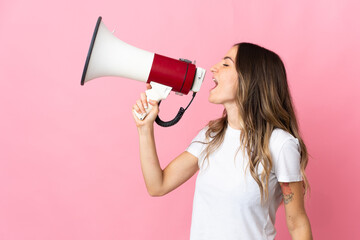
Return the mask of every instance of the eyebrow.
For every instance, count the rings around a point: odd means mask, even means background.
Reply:
[[[234,64],[234,60],[228,56],[226,56],[222,59],[226,60],[224,59],[230,59]]]

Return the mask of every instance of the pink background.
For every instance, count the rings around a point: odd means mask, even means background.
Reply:
[[[189,239],[192,205],[196,175],[183,185],[164,197],[152,198],[147,194],[140,166],[137,131],[131,113],[131,107],[145,87],[142,83],[119,78],[102,78],[80,87],[80,78],[93,30],[98,16],[102,16],[105,24],[111,29],[116,28],[115,35],[124,41],[142,49],[175,58],[197,59],[197,66],[208,69],[221,58],[234,43],[242,41],[257,43],[278,53],[285,63],[292,94],[303,137],[311,155],[307,171],[312,191],[305,204],[315,239],[360,239],[359,201],[360,195],[357,185],[360,180],[359,167],[360,109],[359,105],[360,5],[357,1],[194,1],[190,0],[178,1],[161,0],[153,1],[83,1],[7,0],[0,3],[0,240],[91,239]],[[175,157],[186,149],[191,140],[208,121],[221,115],[222,107],[210,104],[207,100],[209,90],[213,85],[209,70],[201,91],[178,125],[166,129],[156,126],[155,132],[158,154],[163,168]],[[171,118],[180,106],[186,105],[191,96],[179,97],[172,93],[162,105],[160,115],[165,119]],[[277,239],[290,239],[285,220],[283,206],[277,212]]]

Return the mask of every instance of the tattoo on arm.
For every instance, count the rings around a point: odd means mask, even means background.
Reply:
[[[289,185],[289,183],[281,183],[281,187],[283,195],[284,203],[287,204],[292,201],[294,194],[291,189]]]

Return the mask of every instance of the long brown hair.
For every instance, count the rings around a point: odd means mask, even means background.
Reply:
[[[252,176],[259,186],[262,201],[268,199],[269,176],[273,165],[269,147],[269,142],[272,132],[276,127],[285,130],[299,140],[301,151],[301,158],[300,162],[301,172],[305,194],[309,189],[309,184],[305,172],[308,161],[308,154],[307,149],[301,137],[287,81],[286,71],[283,62],[277,54],[269,50],[254,44],[248,43],[239,43],[234,45],[238,47],[235,63],[238,76],[238,85],[236,102],[239,109],[239,115],[242,122],[242,130],[240,136],[240,146],[237,152],[241,149],[243,153],[249,155],[249,169]],[[207,126],[206,137],[208,144],[204,150],[205,154],[205,159],[209,161],[209,157],[223,142],[228,123],[226,108],[224,110],[221,118],[209,122]],[[264,167],[260,177],[257,172],[260,164]]]

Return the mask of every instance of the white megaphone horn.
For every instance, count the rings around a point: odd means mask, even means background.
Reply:
[[[127,78],[151,84],[152,88],[146,91],[147,100],[154,100],[159,102],[167,97],[172,90],[180,95],[188,94],[190,90],[193,91],[193,98],[186,108],[180,108],[178,115],[172,121],[166,122],[161,121],[158,116],[156,122],[163,127],[171,126],[178,122],[185,111],[192,101],[198,91],[199,91],[205,76],[205,69],[197,67],[191,61],[184,59],[179,60],[153,53],[137,48],[122,41],[113,35],[102,22],[102,17],[99,17],[96,24],[83,72],[81,81],[81,85],[93,79],[106,76],[114,76]],[[145,114],[141,115],[134,111],[137,117],[142,121],[151,109],[153,105],[149,104]]]

